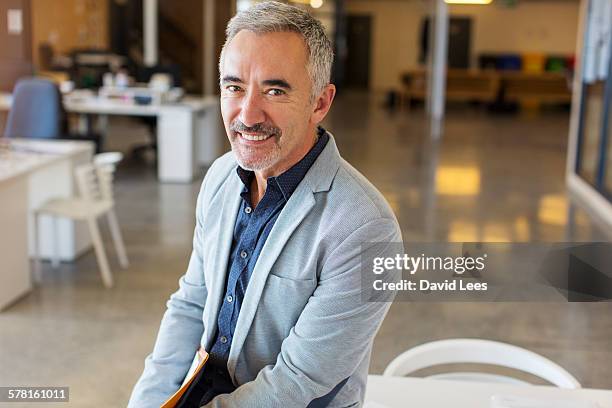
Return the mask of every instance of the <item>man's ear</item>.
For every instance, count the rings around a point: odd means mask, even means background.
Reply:
[[[314,109],[312,117],[314,123],[320,123],[324,119],[328,112],[331,107],[334,98],[336,93],[335,85],[331,84],[328,84],[315,100]]]

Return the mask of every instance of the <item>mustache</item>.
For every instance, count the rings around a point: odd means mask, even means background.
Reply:
[[[248,126],[244,125],[241,121],[237,120],[230,124],[230,130],[234,132],[245,133],[250,133],[266,135],[273,134],[279,136],[281,132],[280,128],[264,123],[258,123],[252,126]]]

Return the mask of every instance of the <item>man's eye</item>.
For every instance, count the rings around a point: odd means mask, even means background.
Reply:
[[[278,96],[286,94],[284,93],[286,92],[280,89],[271,89],[267,91],[267,94],[273,96]]]
[[[235,85],[230,85],[225,88],[230,92],[234,93],[240,91],[240,87]]]

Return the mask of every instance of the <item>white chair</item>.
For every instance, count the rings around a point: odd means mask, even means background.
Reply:
[[[94,163],[78,166],[75,170],[75,174],[80,197],[55,199],[46,202],[34,212],[35,220],[34,225],[38,225],[38,217],[43,214],[55,217],[63,217],[78,220],[83,220],[87,222],[91,236],[103,283],[108,288],[113,287],[113,277],[110,269],[97,223],[97,218],[106,214],[117,255],[122,268],[127,268],[129,263],[114,209],[113,188],[113,176],[116,164],[122,156],[103,154],[94,157]],[[35,276],[40,277],[38,238],[35,230]],[[54,268],[59,264],[57,244],[55,246],[55,252],[52,262]]]
[[[499,366],[519,370],[541,378],[561,388],[573,389],[581,388],[580,383],[567,371],[552,361],[540,355],[525,349],[512,345],[495,341],[476,339],[448,339],[428,343],[417,346],[399,355],[388,365],[383,374],[385,376],[404,376],[422,369],[444,364],[470,363]],[[527,382],[507,376],[474,372],[456,372],[433,375],[426,378],[450,380],[507,383],[531,385]]]

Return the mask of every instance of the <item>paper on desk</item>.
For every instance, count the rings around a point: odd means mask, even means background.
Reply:
[[[599,408],[598,404],[588,401],[573,399],[565,399],[561,400],[557,399],[529,397],[505,395],[495,395],[491,397],[490,408]]]
[[[50,155],[60,155],[70,153],[74,151],[75,145],[80,146],[72,140],[52,140],[42,141],[27,139],[20,140],[18,139],[13,139],[10,144],[10,148],[12,151]]]

